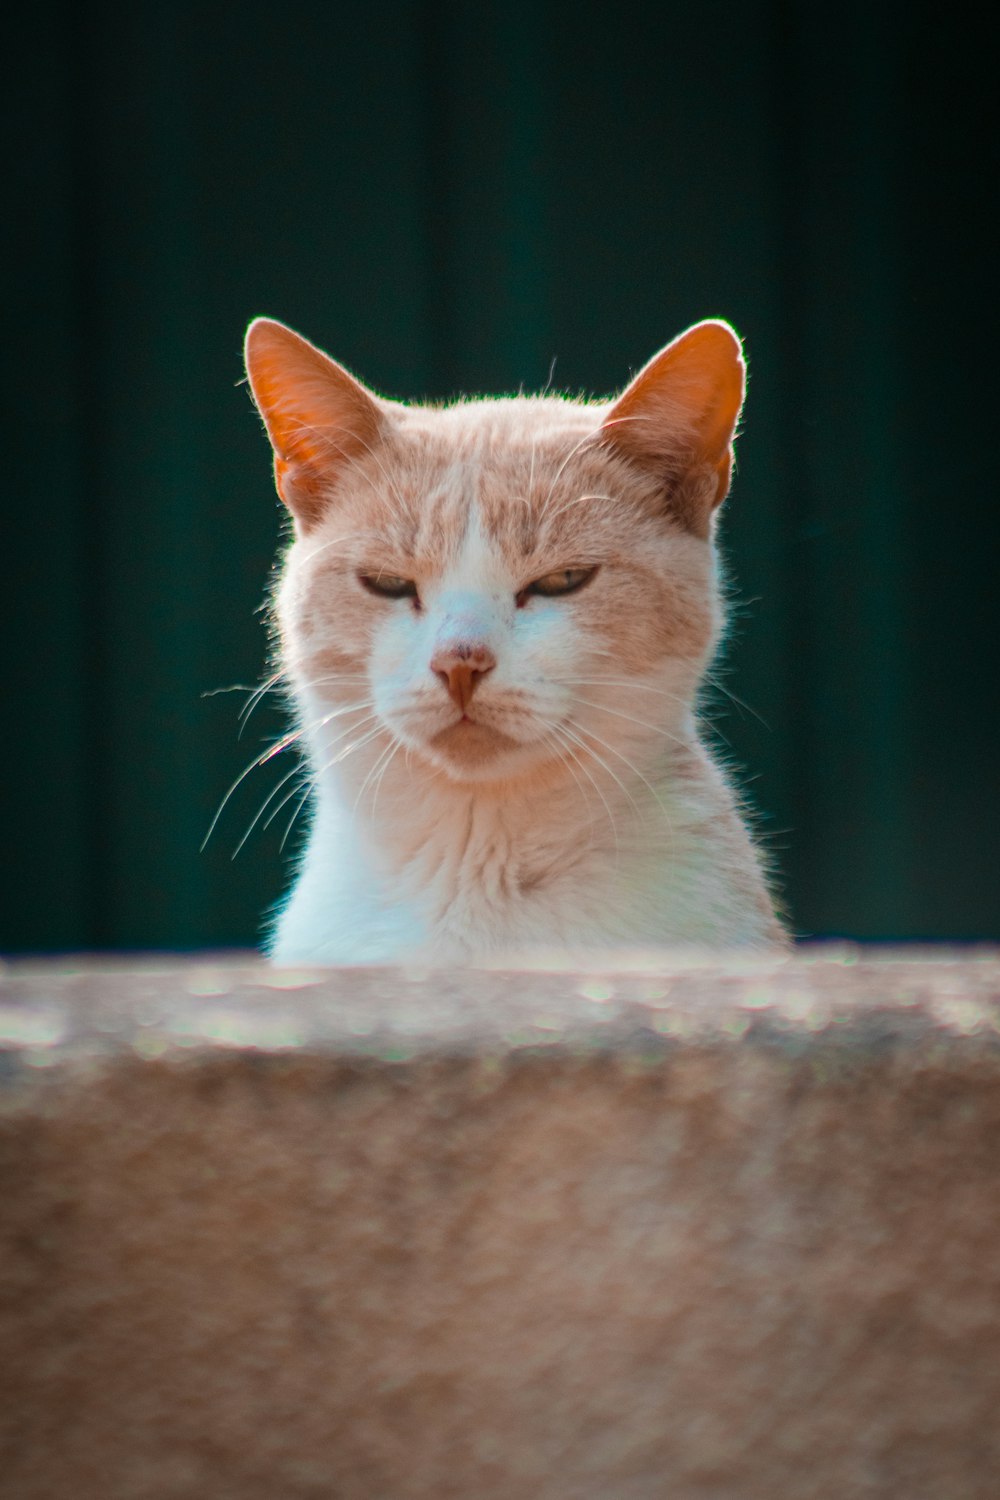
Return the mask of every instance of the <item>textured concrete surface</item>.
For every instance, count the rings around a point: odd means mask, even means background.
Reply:
[[[208,964],[9,967],[0,990],[0,1496],[28,1500],[385,1500],[448,1496],[463,1500],[994,1500],[1000,1489],[1000,963],[996,953],[880,955],[841,949],[747,963],[659,955],[604,975],[286,971]]]

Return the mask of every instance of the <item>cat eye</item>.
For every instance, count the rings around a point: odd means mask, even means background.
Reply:
[[[535,580],[518,594],[517,603],[522,606],[530,596],[554,597],[571,594],[582,588],[593,578],[597,571],[597,566],[556,570]]]
[[[417,588],[415,582],[396,575],[381,572],[373,574],[359,574],[359,580],[368,591],[378,596],[391,599],[398,599],[406,597],[417,599]]]

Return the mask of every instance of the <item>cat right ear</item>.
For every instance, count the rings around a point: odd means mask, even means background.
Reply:
[[[601,440],[662,481],[667,502],[678,520],[701,537],[709,535],[712,513],[728,493],[733,463],[733,443],[745,393],[746,369],[739,337],[725,321],[711,318],[688,329],[648,362],[612,407],[602,426]]]
[[[245,343],[245,365],[254,400],[263,419],[274,451],[275,482],[279,495],[305,531],[316,523],[326,508],[340,468],[352,458],[371,448],[379,438],[386,417],[377,399],[337,363],[295,332],[276,320],[257,318],[248,326]]]

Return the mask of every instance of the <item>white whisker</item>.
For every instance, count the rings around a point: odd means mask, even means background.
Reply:
[[[623,781],[592,746],[586,744],[580,735],[587,734],[589,738],[597,739],[600,744],[605,743],[574,720],[572,727],[564,721],[560,726],[562,732],[569,735],[580,748],[602,767],[610,778],[614,781],[628,801],[636,815],[640,817],[640,810],[634,798]]]
[[[211,822],[200,847],[200,852],[203,852],[209,841],[223,811],[236,790],[253,770],[265,764],[284,749],[301,737],[302,730],[297,730],[281,738],[261,755],[253,759],[235,779],[225,794]]]
[[[582,698],[577,695],[576,702],[626,720],[668,739],[682,748],[686,748],[684,740],[663,727],[654,724],[618,709]]]
[[[375,780],[372,791],[372,803],[370,816],[373,823],[377,821],[377,805],[379,793],[387,772],[392,761],[401,746],[401,741],[394,739],[390,753],[385,760]]]
[[[377,772],[387,754],[391,755],[397,742],[392,738],[389,745],[381,750],[378,756],[366,774],[355,797],[352,812],[356,815],[359,805],[366,789]]]
[[[294,776],[303,770],[303,766],[299,762],[285,775],[269,793],[231,856],[233,860],[244,846],[262,816],[273,799],[281,789]],[[347,728],[339,735],[335,737],[328,749],[356,731],[361,725],[357,724]],[[364,723],[376,716],[370,713],[359,723]],[[264,824],[265,829],[271,823],[274,813]],[[287,748],[288,741],[287,737],[281,748]],[[277,812],[285,805],[284,801],[278,805]],[[294,788],[289,797],[297,792],[298,788]],[[306,731],[300,729],[298,736]]]
[[[562,685],[575,685],[592,686],[596,685],[620,687],[630,689],[634,688],[662,696],[688,707],[689,700],[682,695],[649,685],[637,679],[621,679],[602,675],[595,677],[571,677],[561,676],[553,680]]]
[[[709,671],[705,673],[705,679],[711,688],[721,693],[736,705],[751,715],[767,730],[771,732],[772,726],[763,718],[761,714],[737,695],[732,692],[716,675]]]
[[[555,757],[565,767],[572,777],[583,799],[591,834],[589,847],[593,847],[595,820],[585,786],[579,777],[574,763],[575,757],[571,750],[556,737],[554,724],[548,733],[543,733],[542,740],[545,744],[554,747]],[[612,833],[614,828],[612,822]]]
[[[230,856],[231,860],[235,859],[242,849],[270,803],[280,790],[294,777],[301,774],[303,767],[297,763],[277,784],[268,795]],[[295,795],[296,787],[290,795]]]
[[[313,789],[311,778],[305,785],[300,798],[284,831],[279,846],[279,853],[284,850],[285,845],[290,835],[295,822],[308,801]]]
[[[599,432],[589,431],[580,441],[576,443],[562,461],[551,483],[542,508],[547,509],[557,486],[566,468],[573,458],[588,445],[595,445],[599,440]]]
[[[585,494],[572,496],[553,512],[546,512],[546,521],[551,524],[572,507],[576,505],[593,501],[614,501],[613,496],[585,493]]]
[[[257,689],[253,691],[241,710],[239,716],[240,729],[237,738],[241,738],[251,715],[255,709],[263,700],[269,691],[273,690],[282,679],[283,671],[279,670],[261,684]]]
[[[352,540],[363,534],[355,531],[355,533],[346,533],[330,539],[315,547],[307,553],[304,560],[311,563],[320,555],[343,542]]]
[[[619,759],[645,786],[652,796],[672,831],[672,821],[656,790],[642,772],[618,749],[604,740],[593,731],[574,721],[579,731],[595,741]],[[615,779],[629,798],[638,813],[638,808],[625,787],[615,775]],[[613,772],[606,766],[610,774],[614,776]]]
[[[620,859],[620,847],[617,824],[614,813],[598,782],[583,759],[576,757],[580,769],[594,788],[605,809],[615,846],[616,869]],[[586,755],[590,755],[596,760],[601,760],[575,734],[565,722],[553,726],[553,731],[578,747]],[[613,773],[609,773],[616,780]]]
[[[377,467],[398,507],[398,513],[405,516],[406,510],[403,498],[390,475],[370,444],[356,432],[341,428],[323,429],[297,418],[292,424],[301,432],[307,432],[317,439],[325,446],[356,466],[356,459],[354,453],[342,444],[335,442],[332,433],[346,431],[352,446],[358,446],[365,451]]]

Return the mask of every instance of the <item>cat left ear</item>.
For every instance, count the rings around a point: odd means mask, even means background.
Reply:
[[[275,482],[279,495],[305,530],[315,523],[326,509],[339,470],[348,460],[371,448],[379,438],[385,415],[378,400],[344,369],[301,336],[276,320],[257,318],[248,327],[245,344],[246,369],[254,399],[264,421],[274,452]]]
[[[644,469],[663,479],[667,503],[679,521],[700,536],[708,536],[712,513],[728,493],[733,461],[733,440],[745,392],[746,368],[739,338],[727,322],[710,319],[693,326],[653,357],[616,401],[601,427],[601,440]]]

